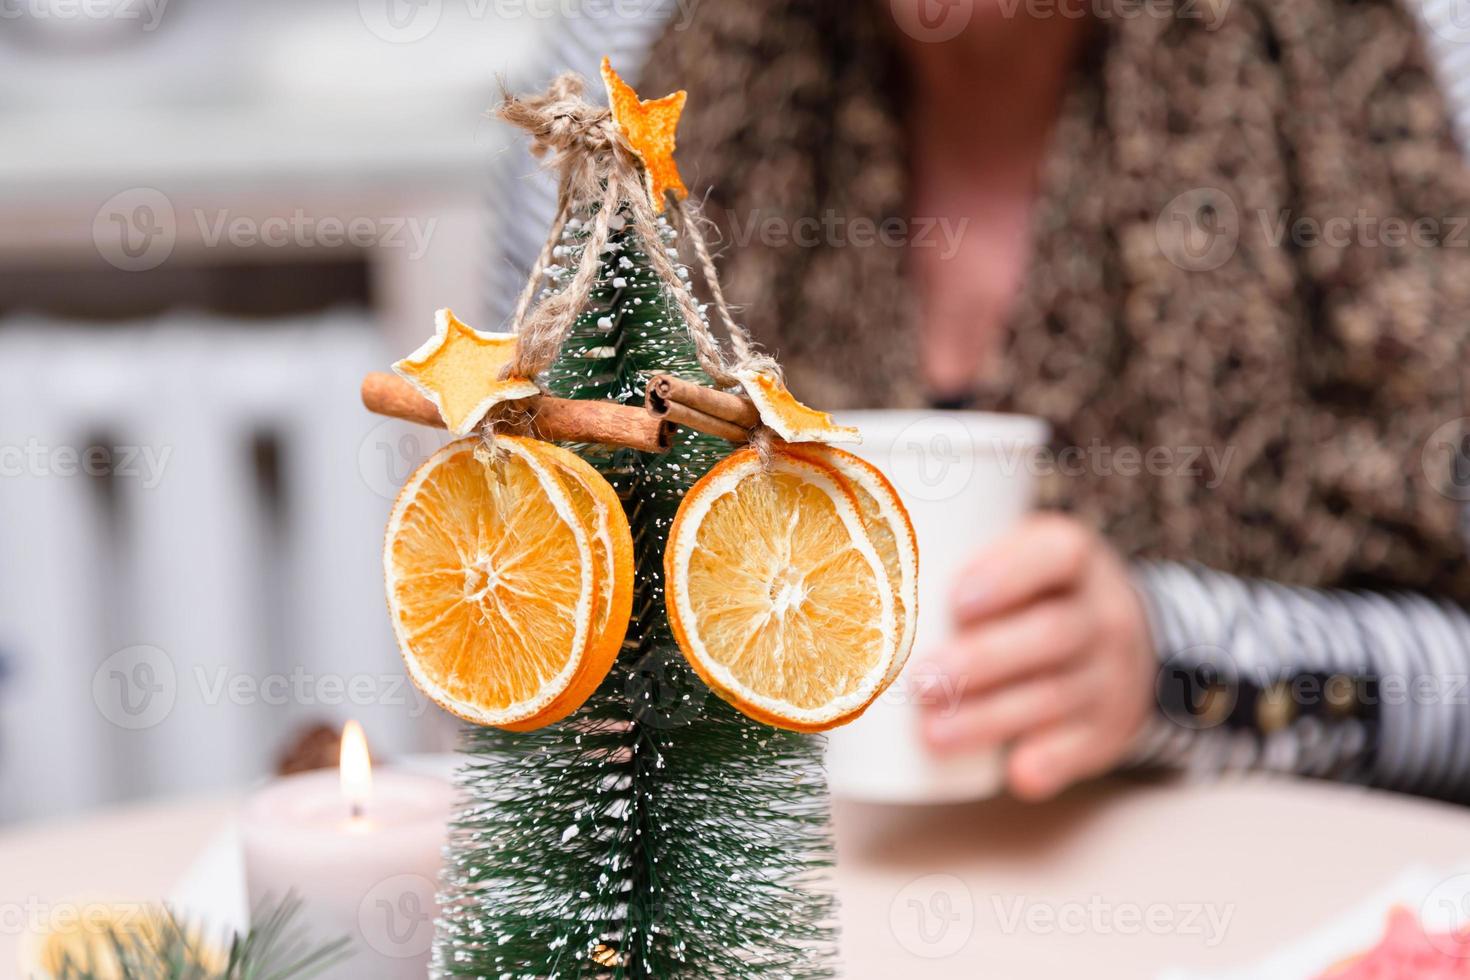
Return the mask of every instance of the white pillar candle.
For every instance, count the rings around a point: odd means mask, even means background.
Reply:
[[[247,887],[252,909],[293,892],[304,902],[299,925],[308,931],[313,945],[347,936],[352,956],[321,977],[326,980],[372,977],[376,980],[422,980],[426,977],[437,909],[435,895],[453,794],[448,781],[389,769],[372,774],[360,728],[351,723],[344,735],[342,770],[305,773],[277,780],[247,800],[241,822]]]

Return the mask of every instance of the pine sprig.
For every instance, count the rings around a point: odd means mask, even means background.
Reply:
[[[687,489],[730,449],[722,440],[681,429],[671,452],[659,455],[584,446],[574,447],[609,479],[623,500],[635,538],[636,589],[632,621],[619,662],[590,702],[566,722],[524,735],[470,728],[463,745],[472,760],[459,777],[465,804],[452,830],[448,875],[435,958],[439,974],[523,980],[553,977],[826,978],[832,971],[834,903],[825,883],[832,859],[820,740],[759,725],[711,694],[682,659],[664,613],[662,555],[670,524]],[[660,371],[708,384],[672,299],[631,235],[621,230],[605,252],[591,307],[580,315],[547,381],[556,395],[640,404],[648,377]],[[579,259],[584,231],[571,223],[548,277],[555,290]]]
[[[324,944],[307,935],[296,924],[302,901],[289,895],[278,904],[258,911],[248,932],[232,936],[225,954],[208,945],[203,926],[180,919],[172,909],[163,907],[151,913],[143,928],[127,930],[109,926],[104,936],[106,954],[98,958],[92,949],[80,954],[66,953],[55,969],[54,980],[260,980],[305,980],[346,959],[349,940],[345,937]]]

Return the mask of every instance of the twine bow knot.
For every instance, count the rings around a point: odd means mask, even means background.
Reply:
[[[506,374],[534,378],[551,365],[595,286],[602,256],[613,230],[612,217],[623,214],[642,245],[655,274],[665,283],[687,326],[702,368],[717,385],[729,388],[739,384],[734,372],[747,368],[780,375],[775,361],[760,353],[743,327],[735,323],[724,297],[702,227],[705,220],[691,201],[668,199],[682,237],[691,243],[714,309],[728,335],[735,357],[732,367],[689,288],[680,278],[660,236],[655,210],[643,183],[639,158],[618,128],[609,110],[584,101],[585,80],[573,73],[564,73],[539,95],[519,97],[506,93],[497,112],[498,117],[526,131],[532,138],[532,153],[558,172],[558,205],[552,226],[518,301],[511,328],[520,335],[516,359],[506,369]],[[596,210],[573,278],[563,290],[532,305],[541,279],[573,213]]]

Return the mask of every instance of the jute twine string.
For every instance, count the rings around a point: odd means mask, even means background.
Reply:
[[[723,326],[728,334],[737,364],[742,368],[754,369],[780,377],[782,372],[774,359],[759,352],[746,329],[735,321],[730,311],[720,284],[717,270],[703,230],[708,221],[690,200],[679,201],[675,214],[679,216],[678,227],[682,237],[690,241],[695,253],[698,267]]]
[[[748,368],[778,373],[776,362],[758,352],[747,332],[734,321],[723,295],[696,208],[685,200],[675,209],[684,236],[690,240],[720,322],[729,335],[735,357],[732,365],[700,310],[690,286],[681,280],[660,236],[655,212],[644,185],[639,159],[615,125],[609,110],[584,101],[585,81],[573,72],[560,75],[543,94],[524,98],[506,93],[496,115],[530,134],[533,154],[558,170],[558,210],[517,304],[511,329],[520,336],[516,358],[506,373],[533,379],[553,363],[577,316],[589,302],[616,215],[627,216],[657,276],[668,286],[695,345],[699,364],[721,388],[739,385],[734,372]],[[565,289],[532,305],[542,277],[572,216],[595,206],[595,217],[573,278]]]

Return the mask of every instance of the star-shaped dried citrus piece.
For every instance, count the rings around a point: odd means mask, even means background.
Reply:
[[[645,184],[656,210],[663,212],[666,191],[673,191],[678,199],[689,196],[673,158],[677,125],[688,95],[683,89],[660,99],[644,101],[614,70],[608,58],[604,56],[601,70],[615,124],[643,163]]]
[[[751,370],[734,372],[758,412],[762,422],[787,442],[858,443],[862,441],[858,428],[836,425],[831,414],[811,408],[799,402],[778,379],[769,374]]]
[[[502,402],[539,395],[539,390],[530,379],[515,377],[501,378],[504,368],[515,358],[517,339],[515,334],[478,331],[461,321],[447,308],[436,312],[436,334],[416,351],[393,365],[394,371],[408,381],[435,405],[447,428],[457,435],[468,434],[495,405]]]

